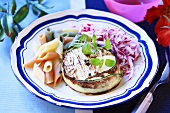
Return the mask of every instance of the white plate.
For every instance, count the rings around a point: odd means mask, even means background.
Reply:
[[[18,37],[12,47],[11,52],[11,63],[13,71],[17,79],[31,92],[35,95],[39,97],[57,105],[68,106],[68,107],[89,109],[92,108],[97,108],[104,107],[117,104],[128,101],[148,87],[154,76],[157,70],[158,64],[158,59],[156,49],[154,44],[148,35],[139,27],[126,19],[116,15],[110,13],[94,10],[87,9],[85,10],[75,11],[69,10],[63,11],[48,15],[38,19],[32,23],[26,28],[21,32],[19,33]],[[85,95],[77,92],[73,90],[63,82],[60,85],[53,89],[37,80],[33,74],[32,70],[27,69],[23,67],[24,63],[33,57],[33,49],[32,45],[39,35],[44,32],[47,27],[54,29],[59,30],[66,27],[73,26],[77,27],[85,23],[93,23],[98,26],[107,27],[118,27],[128,34],[135,38],[137,38],[140,44],[141,48],[140,50],[142,55],[136,63],[135,70],[135,76],[131,80],[126,82],[122,80],[118,87],[107,93],[99,95]]]

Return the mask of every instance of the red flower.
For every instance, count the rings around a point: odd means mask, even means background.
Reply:
[[[150,23],[159,17],[160,17],[156,24],[155,29],[155,33],[157,34],[163,29],[160,27],[166,26],[170,26],[170,23],[162,16],[165,15],[169,18],[170,18],[170,0],[163,0],[163,5],[159,5],[158,7],[152,7],[150,10],[149,8],[145,17],[145,21],[146,20]]]
[[[149,8],[145,17],[145,21],[146,20],[150,23],[154,21],[154,20],[158,18],[158,20],[155,26],[155,30],[154,28],[156,35],[157,33],[157,39],[158,43],[164,47],[166,47],[170,45],[170,19],[167,18],[170,18],[170,0],[163,0],[163,5],[159,5],[158,7],[152,7],[150,10]]]
[[[157,38],[158,43],[164,47],[166,47],[170,45],[170,29],[164,29],[158,33]]]

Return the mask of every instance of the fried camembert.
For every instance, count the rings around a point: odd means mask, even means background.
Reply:
[[[117,86],[120,82],[123,76],[120,69],[118,62],[116,62],[116,58],[111,50],[111,45],[109,39],[106,39],[104,45],[99,47],[96,43],[96,38],[94,35],[91,39],[86,35],[82,35],[76,43],[70,43],[71,47],[64,52],[63,59],[62,70],[63,74],[63,78],[67,85],[69,86],[76,91],[87,94],[97,94],[106,92],[112,89]]]

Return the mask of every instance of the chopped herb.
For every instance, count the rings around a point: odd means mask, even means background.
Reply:
[[[105,59],[102,59],[99,64],[99,68],[101,68],[103,66],[104,60]]]
[[[106,50],[110,50],[112,46],[111,45],[110,40],[107,38],[105,41],[104,47]]]
[[[109,67],[113,67],[116,63],[114,60],[110,59],[106,59],[105,61],[105,65]]]
[[[91,40],[91,39],[88,35],[84,34],[83,35],[79,37],[79,40],[82,42],[90,42]]]
[[[95,66],[98,66],[100,64],[101,60],[98,58],[91,58],[90,61],[91,64]]]
[[[96,41],[97,40],[96,35],[93,35],[92,39],[92,43],[95,51],[98,49]]]
[[[82,52],[86,55],[90,55],[94,53],[92,51],[89,43],[85,43],[82,48]]]
[[[73,46],[73,48],[78,48],[82,46],[79,42],[79,44],[75,43]]]

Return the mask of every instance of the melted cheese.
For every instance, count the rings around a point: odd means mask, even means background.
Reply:
[[[113,67],[107,67],[104,62],[102,67],[100,69],[99,66],[95,66],[89,63],[89,59],[88,56],[84,55],[82,52],[82,48],[77,48],[79,49],[75,49],[71,50],[65,54],[63,62],[64,62],[64,68],[65,72],[68,76],[73,77],[78,80],[84,80],[88,78],[89,76],[93,76],[97,74],[97,73],[101,73],[101,72],[109,70],[109,69]],[[105,62],[105,59],[110,59],[115,60],[115,56],[110,54],[102,56],[102,54],[98,54],[100,55],[96,57],[100,59],[104,59]]]

